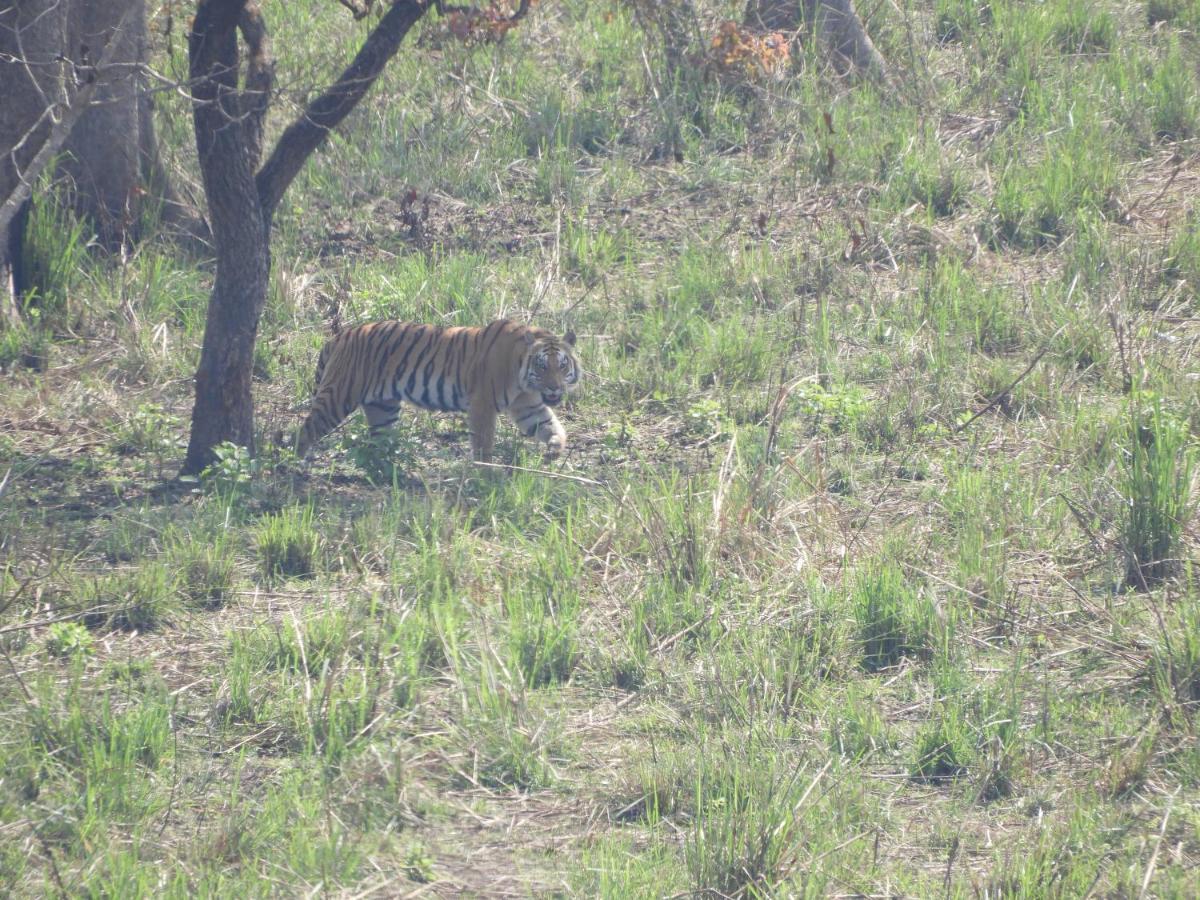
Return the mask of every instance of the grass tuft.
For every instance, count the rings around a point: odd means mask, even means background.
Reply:
[[[265,578],[269,581],[294,577],[311,577],[316,574],[320,547],[320,537],[314,526],[313,510],[311,506],[299,507],[292,506],[278,513],[264,516],[257,529],[257,544],[261,570]]]
[[[1191,580],[1174,608],[1166,613],[1164,627],[1155,644],[1148,666],[1149,679],[1165,709],[1169,711],[1179,710],[1193,716],[1200,707],[1200,596]]]
[[[893,667],[904,658],[928,659],[937,645],[938,622],[931,603],[907,582],[900,567],[893,562],[884,561],[873,564],[858,574],[853,583],[851,598],[862,645],[862,665],[870,673]]]
[[[1186,424],[1164,408],[1160,399],[1134,396],[1130,402],[1130,445],[1124,456],[1126,514],[1123,525],[1123,545],[1126,556],[1126,583],[1132,587],[1146,589],[1179,571],[1182,564],[1182,534],[1192,511],[1191,498],[1194,452]]]
[[[797,807],[803,798],[804,784],[799,780],[800,772],[782,767],[777,757],[755,754],[753,737],[747,748],[702,751],[694,772],[694,819],[686,836],[685,855],[694,892],[728,897],[770,896],[795,863],[798,841]]]
[[[182,539],[172,555],[172,564],[177,574],[179,591],[188,602],[201,608],[212,609],[226,605],[234,599],[237,576],[236,564],[226,540],[219,539],[212,543],[187,542]]]
[[[151,631],[170,624],[175,620],[179,607],[175,573],[163,562],[144,561],[132,572],[94,578],[83,585],[76,601],[81,608],[81,621],[91,629],[104,628],[123,631]]]
[[[916,739],[910,773],[913,778],[934,783],[954,779],[967,773],[967,761],[970,757],[970,746],[966,724],[960,710],[952,704],[945,704],[937,711],[933,720],[922,728]]]

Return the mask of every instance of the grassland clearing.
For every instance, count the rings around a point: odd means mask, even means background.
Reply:
[[[578,335],[585,381],[564,412],[569,452],[549,467],[511,428],[498,436],[503,473],[469,465],[465,421],[409,411],[392,441],[371,443],[357,418],[325,442],[308,468],[268,451],[255,460],[232,449],[202,482],[176,484],[211,271],[165,242],[148,241],[121,264],[92,257],[46,191],[34,209],[33,239],[44,262],[39,322],[1,337],[0,412],[0,893],[104,896],[278,894],[679,896],[1192,896],[1200,876],[1200,587],[1194,578],[1200,254],[1196,3],[880,3],[868,22],[896,84],[845,83],[803,51],[784,80],[737,81],[695,69],[676,82],[622,4],[545,3],[500,45],[465,48],[426,36],[410,47],[296,181],[277,217],[272,294],[261,330],[256,389],[263,445],[299,424],[328,325],[388,318],[475,325],[505,314]],[[281,69],[308,79],[283,85],[282,109],[335,70],[365,33],[334,4],[266,4]],[[187,106],[164,97],[161,136],[179,174],[195,173]],[[704,27],[739,8],[703,3]],[[178,44],[162,69],[186,71]]]

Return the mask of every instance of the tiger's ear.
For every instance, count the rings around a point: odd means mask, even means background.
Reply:
[[[576,343],[576,334],[572,331],[567,331],[564,336],[564,340],[567,345],[574,347]]]
[[[527,346],[531,346],[535,341],[536,339],[532,331],[527,329],[523,334],[524,342]]]

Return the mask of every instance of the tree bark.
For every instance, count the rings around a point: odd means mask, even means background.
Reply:
[[[137,136],[139,129],[133,73],[144,52],[145,19],[140,0],[75,5],[50,0],[0,8],[0,83],[6,87],[5,103],[0,106],[0,132],[5,138],[0,155],[0,279],[3,283],[0,319],[11,323],[17,319],[16,294],[25,288],[20,272],[27,204],[36,181],[60,152],[58,171],[71,177],[78,188],[73,194],[78,210],[95,221],[103,241],[112,245],[123,240],[131,198],[136,200]]]
[[[94,61],[100,49],[115,42],[112,54],[113,76],[103,78],[95,93],[95,103],[83,112],[67,138],[58,171],[72,182],[71,200],[75,211],[93,223],[100,245],[111,253],[134,238],[141,204],[140,173],[141,131],[152,127],[152,122],[141,122],[139,64],[147,60],[147,34],[143,0],[107,0],[70,5],[74,46],[82,60]]]
[[[189,38],[189,55],[196,142],[217,254],[217,265],[195,385],[196,393],[189,444],[181,474],[196,475],[215,460],[214,447],[227,440],[254,450],[252,379],[253,350],[267,294],[270,263],[270,224],[279,202],[309,156],[365,95],[412,27],[428,11],[424,0],[398,0],[379,21],[347,70],[287,128],[264,166],[254,174],[262,151],[263,122],[274,76],[266,32],[257,4],[241,0],[201,0]],[[239,90],[238,30],[249,49],[246,76]]]
[[[47,111],[62,99],[64,69],[56,60],[66,47],[68,39],[66,6],[58,0],[28,0],[18,7],[11,4],[0,10],[0,85],[4,85],[4,98],[0,105],[0,203],[15,206],[0,216],[0,327],[17,321],[15,297],[20,287],[20,257],[23,229],[22,208],[30,193],[30,165],[49,137],[54,124]]]
[[[212,460],[212,448],[226,439],[253,449],[253,412],[251,389],[253,349],[268,287],[269,261],[261,207],[257,200],[249,126],[242,115],[242,98],[238,86],[237,26],[247,0],[210,0],[199,5],[189,39],[189,72],[193,87],[193,121],[198,155],[217,255],[216,275],[208,308],[201,357],[195,380],[196,394],[185,472],[197,473]]]
[[[91,0],[85,3],[62,0],[25,0],[0,6],[0,84],[4,94],[0,107],[0,324],[16,319],[16,295],[28,287],[21,279],[24,209],[31,187],[49,162],[56,160],[56,173],[71,181],[70,201],[76,212],[90,220],[102,245],[112,250],[136,238],[141,204],[147,196],[163,202],[163,220],[193,234],[205,232],[192,210],[180,202],[159,159],[151,111],[153,107],[140,70],[149,52],[144,0]]]
[[[886,78],[887,69],[885,61],[872,42],[855,8],[854,0],[748,0],[745,15],[746,24],[769,31],[797,31],[803,23],[812,28],[831,50],[836,68],[843,73],[858,71],[876,78]]]

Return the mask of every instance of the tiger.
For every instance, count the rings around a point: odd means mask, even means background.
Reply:
[[[426,410],[468,413],[473,458],[484,463],[491,461],[498,413],[505,412],[525,436],[542,441],[550,458],[559,455],[566,446],[566,432],[553,409],[579,384],[582,370],[575,352],[576,335],[570,330],[560,339],[546,330],[503,318],[481,327],[453,327],[393,321],[366,323],[341,332],[324,344],[317,361],[315,394],[294,446],[300,458],[361,405],[373,434],[396,423],[403,400]]]

